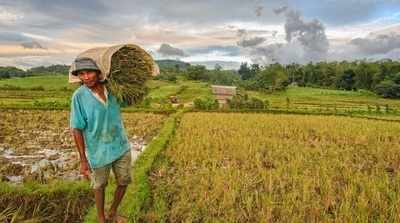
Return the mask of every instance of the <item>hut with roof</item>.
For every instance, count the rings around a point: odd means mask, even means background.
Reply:
[[[212,85],[212,92],[218,102],[220,106],[220,107],[224,107],[227,105],[228,99],[232,99],[232,97],[236,95],[236,86],[230,86],[216,85]]]

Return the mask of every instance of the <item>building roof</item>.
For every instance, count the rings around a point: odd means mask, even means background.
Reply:
[[[216,85],[212,85],[212,93],[216,95],[236,95],[236,86],[230,86]]]

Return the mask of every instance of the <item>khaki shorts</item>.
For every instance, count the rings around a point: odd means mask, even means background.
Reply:
[[[91,187],[94,189],[98,189],[107,185],[110,173],[111,168],[114,174],[118,186],[125,186],[131,183],[132,179],[131,178],[131,153],[132,152],[128,151],[118,159],[114,161],[114,162],[103,167],[92,169],[90,176],[91,180]]]

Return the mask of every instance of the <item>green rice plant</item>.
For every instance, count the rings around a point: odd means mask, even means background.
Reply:
[[[47,185],[42,185],[32,182],[25,185],[10,185],[0,181],[0,210],[4,210],[0,214],[0,221],[3,222],[80,222],[86,212],[88,206],[90,206],[93,202],[90,188],[88,184],[84,182],[53,182]]]

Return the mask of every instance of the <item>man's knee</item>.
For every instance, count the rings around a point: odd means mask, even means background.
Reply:
[[[118,160],[113,164],[113,171],[116,178],[116,182],[118,186],[126,186],[132,182],[131,171],[132,166],[131,165],[131,154],[129,150],[127,153],[126,153]]]
[[[92,189],[97,190],[101,189],[106,187],[108,183],[108,179],[110,171],[110,167],[108,165],[107,167],[103,167],[94,169],[93,170],[91,174],[91,185]]]

